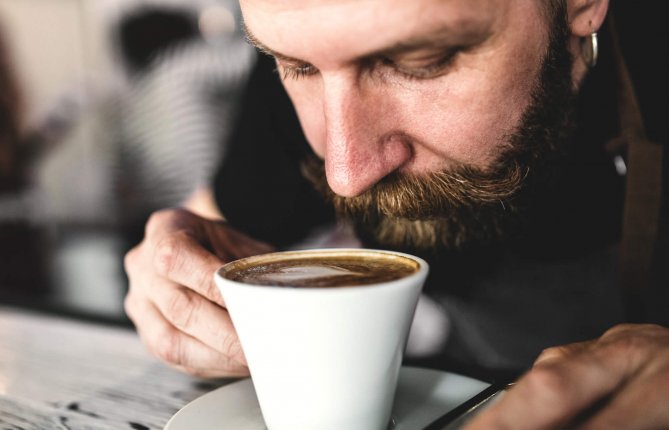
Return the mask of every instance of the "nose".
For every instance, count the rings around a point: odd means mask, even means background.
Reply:
[[[387,97],[377,88],[365,88],[355,76],[338,75],[323,78],[325,128],[326,126],[325,164],[327,179],[330,187],[338,195],[349,197],[361,194],[390,173],[398,169],[412,157],[412,151],[409,139],[398,130],[398,118]]]

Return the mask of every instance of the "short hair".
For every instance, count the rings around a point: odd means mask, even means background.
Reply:
[[[118,26],[118,41],[121,54],[128,70],[132,73],[145,71],[157,55],[174,45],[200,36],[196,18],[193,12],[186,9],[176,8],[167,8],[152,6],[144,6],[123,17]]]
[[[543,9],[547,18],[549,22],[553,22],[557,17],[561,15],[566,17],[566,0],[538,0],[544,4]]]

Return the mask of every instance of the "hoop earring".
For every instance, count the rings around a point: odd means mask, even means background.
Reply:
[[[597,32],[592,32],[590,37],[586,37],[582,39],[581,44],[581,48],[582,54],[586,64],[590,69],[596,66],[598,58],[598,41]]]

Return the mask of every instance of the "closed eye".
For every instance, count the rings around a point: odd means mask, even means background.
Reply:
[[[458,48],[454,48],[436,58],[431,58],[411,60],[394,59],[389,57],[381,57],[379,60],[382,65],[389,68],[394,72],[407,79],[424,80],[437,78],[445,74],[453,63],[458,53],[462,49]]]
[[[295,80],[317,74],[319,70],[314,66],[308,63],[297,63],[293,64],[287,63],[277,59],[277,70],[281,73],[283,80],[291,79]]]

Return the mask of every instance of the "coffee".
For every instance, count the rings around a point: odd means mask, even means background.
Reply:
[[[418,271],[420,267],[418,263],[408,258],[388,253],[376,252],[368,252],[361,250],[354,252],[339,252],[335,251],[311,254],[297,253],[270,254],[247,259],[235,266],[234,264],[225,271],[224,275],[227,279],[248,284],[291,287],[305,287],[320,288],[358,286],[382,283],[396,280],[410,275]]]

